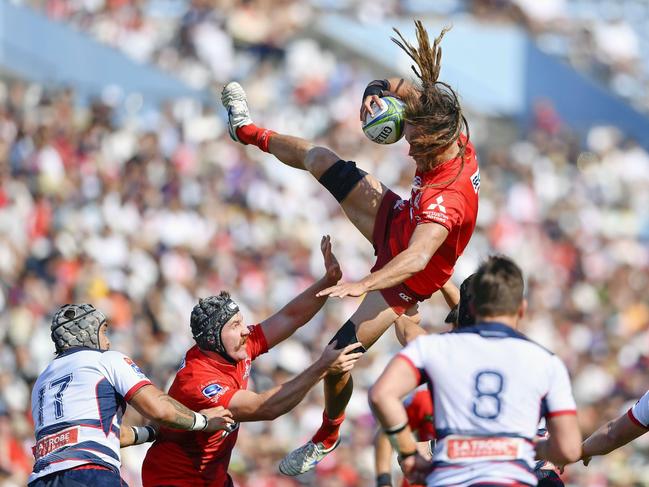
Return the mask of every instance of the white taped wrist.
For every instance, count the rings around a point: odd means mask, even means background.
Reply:
[[[154,441],[156,436],[154,428],[150,426],[140,427],[135,426],[131,427],[133,431],[134,435],[134,445],[138,445],[143,443],[150,442]]]
[[[208,420],[207,416],[201,413],[198,413],[194,412],[194,423],[191,429],[193,431],[202,431],[206,429],[207,428]]]

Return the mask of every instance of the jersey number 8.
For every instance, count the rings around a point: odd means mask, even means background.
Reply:
[[[489,370],[485,370],[477,373],[475,377],[475,390],[472,410],[474,415],[482,419],[494,420],[500,415],[501,411],[502,403],[500,395],[504,387],[504,378],[500,372]]]

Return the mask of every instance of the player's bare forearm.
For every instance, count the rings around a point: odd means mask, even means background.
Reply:
[[[566,465],[578,461],[582,456],[582,438],[576,415],[572,414],[552,416],[546,418],[546,423],[549,435],[547,439],[539,441],[536,446],[536,454],[539,459],[547,460],[556,465]]]
[[[431,258],[447,237],[449,232],[444,226],[434,223],[419,224],[411,236],[408,247],[396,256],[381,269],[367,276],[361,281],[368,291],[390,288],[403,282],[424,269],[428,264]]]
[[[427,334],[426,330],[421,327],[418,321],[413,320],[409,315],[406,314],[399,316],[395,322],[395,330],[397,338],[401,345],[404,346],[419,336]]]
[[[326,302],[327,297],[317,297],[316,293],[332,284],[325,279],[321,279],[308,288],[282,308],[280,311],[263,322],[262,326],[269,348],[271,348],[292,335],[298,329],[310,321]]]
[[[407,415],[400,398],[391,394],[384,394],[376,395],[370,392],[370,405],[377,419],[385,431],[401,426],[405,424],[406,426],[395,434],[388,436],[393,448],[400,454],[412,452],[416,450],[416,443],[411,430],[407,425]]]
[[[409,81],[402,78],[388,78],[387,80],[389,85],[388,90],[396,95],[400,98],[403,98],[418,91],[415,85]]]
[[[387,434],[391,429],[394,433],[387,435],[394,449],[400,454],[411,453],[416,450],[416,443],[408,424],[408,419],[402,398],[417,387],[417,377],[413,374],[412,367],[402,358],[398,356],[393,358],[369,392],[369,403],[377,419]]]
[[[135,437],[134,433],[133,428],[129,427],[122,423],[120,430],[120,448],[125,448],[131,446],[135,443]]]
[[[188,430],[192,428],[195,416],[193,411],[192,411],[153,385],[147,385],[138,390],[133,396],[129,402],[140,414],[149,419],[160,423],[171,428]]]
[[[318,361],[293,379],[285,383],[258,394],[247,391],[240,391],[231,400],[229,408],[232,412],[234,420],[238,422],[245,422],[265,420],[272,420],[288,412],[300,403],[309,390],[326,375],[327,367]]]
[[[326,296],[317,296],[317,293],[338,282],[343,275],[338,262],[332,251],[331,238],[326,234],[321,241],[321,250],[324,258],[325,272],[323,278],[316,282],[286,305],[277,313],[263,322],[262,326],[269,348],[284,340],[294,333],[297,329],[307,323],[322,307],[326,301]]]
[[[280,312],[284,317],[294,323],[296,329],[308,322],[322,307],[326,303],[326,298],[315,296],[318,292],[334,284],[336,281],[331,281],[326,278],[323,278],[317,281],[287,304]]]
[[[158,418],[158,421],[162,424],[168,427],[177,429],[188,430],[193,427],[195,419],[195,415],[193,411],[166,394],[163,394],[159,397],[162,403],[167,405],[166,410],[167,412],[163,418]]]
[[[282,134],[275,134],[270,138],[269,145],[269,151],[282,162],[292,167],[299,169],[306,170],[305,164],[305,160],[309,151],[314,147],[313,143],[301,138]]]
[[[367,292],[371,291],[390,288],[403,282],[424,269],[428,263],[432,255],[417,249],[408,248],[396,256],[381,269],[370,274],[360,281],[365,285]]]
[[[446,302],[450,309],[452,309],[459,304],[460,300],[460,291],[458,287],[450,280],[444,284],[440,290]]]
[[[626,414],[614,420],[610,421],[601,427],[583,442],[582,458],[588,458],[594,456],[607,454],[624,445],[644,434],[647,430],[632,422]]]

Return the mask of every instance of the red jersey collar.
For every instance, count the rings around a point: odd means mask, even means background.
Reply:
[[[188,359],[190,360],[195,358],[205,362],[211,366],[222,370],[225,366],[226,367],[236,368],[241,361],[233,362],[227,360],[226,358],[215,352],[213,354],[209,354],[202,350],[198,345],[194,345],[187,354]]]

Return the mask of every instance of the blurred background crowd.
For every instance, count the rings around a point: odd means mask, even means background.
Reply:
[[[251,324],[267,318],[324,272],[318,244],[322,234],[329,234],[347,280],[364,276],[373,262],[372,248],[343,216],[334,199],[309,176],[284,167],[265,154],[230,142],[219,108],[184,99],[145,109],[130,95],[108,90],[90,103],[81,103],[73,88],[48,87],[7,76],[0,77],[0,485],[24,485],[32,463],[31,387],[40,370],[54,357],[48,322],[59,304],[90,301],[109,316],[112,347],[131,356],[158,386],[168,384],[191,342],[188,317],[197,298],[229,289]],[[533,124],[498,143],[488,117],[470,112],[469,121],[481,164],[482,182],[478,227],[453,279],[459,284],[491,251],[511,255],[526,271],[530,309],[523,331],[558,354],[569,365],[584,434],[624,411],[649,388],[646,370],[649,360],[649,153],[614,127],[594,126],[584,135],[571,130],[548,102],[538,102]],[[358,115],[362,90],[377,75],[352,57],[334,53],[310,39],[297,36],[321,10],[336,10],[364,20],[417,13],[425,2],[318,0],[192,0],[27,0],[27,4],[123,50],[142,63],[155,63],[196,87],[218,88],[226,79],[238,78],[247,89],[254,119],[263,125],[316,140],[373,173],[398,193],[407,197],[414,171],[404,142],[389,146],[372,145],[361,133]],[[619,9],[611,1],[478,0],[471,2],[439,1],[437,15],[458,12],[489,22],[517,22],[529,29],[538,40],[582,69],[592,71],[642,109],[649,109],[644,33],[635,30],[628,20],[649,15],[645,2],[628,2],[637,10]],[[346,487],[373,485],[372,440],[375,427],[365,399],[367,390],[398,345],[390,331],[355,369],[356,388],[343,431],[344,443],[311,474],[297,480],[279,476],[275,466],[285,453],[307,439],[320,423],[323,400],[319,386],[292,413],[275,421],[243,425],[230,469],[239,487],[299,486]],[[331,300],[310,324],[254,364],[251,381],[262,390],[303,370],[358,305],[353,299]],[[641,440],[585,467],[569,466],[564,477],[569,485],[632,486],[649,483],[646,455],[649,442]],[[424,325],[434,332],[444,331],[445,304],[436,296],[420,307]],[[139,471],[146,445],[123,450],[123,475],[130,485],[139,485]],[[605,14],[579,15],[575,5],[595,4]],[[630,43],[619,57],[606,36]],[[136,423],[141,420],[130,410],[125,421]]]

